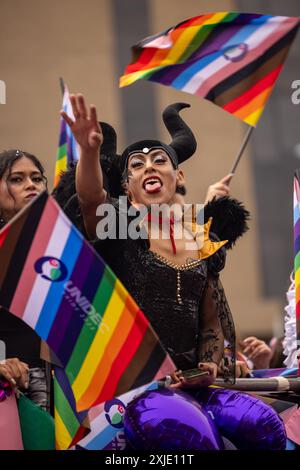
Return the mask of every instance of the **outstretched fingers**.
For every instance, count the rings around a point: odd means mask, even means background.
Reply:
[[[77,103],[76,101],[77,110],[79,111],[80,117],[84,118],[85,119],[88,117],[87,112],[87,110],[84,98],[82,94],[78,94],[77,97]],[[75,117],[75,114],[74,115]]]
[[[99,123],[98,122],[96,106],[95,105],[91,105],[90,108],[90,118],[93,124],[96,128],[99,127]]]
[[[99,128],[99,125],[97,115],[96,106],[91,104],[88,116],[88,110],[86,105],[85,100],[82,94],[76,94],[78,95],[70,94],[70,101],[73,113],[75,120],[81,119],[89,119],[95,127],[95,128]],[[61,110],[60,114],[66,122],[71,128],[75,121],[63,110]]]
[[[60,114],[61,116],[69,126],[71,128],[73,126],[74,122],[68,115],[65,111],[61,111]]]

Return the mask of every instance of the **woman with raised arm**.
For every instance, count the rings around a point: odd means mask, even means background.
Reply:
[[[183,218],[184,213],[174,206],[178,195],[185,193],[185,177],[179,165],[193,155],[196,149],[196,142],[192,132],[179,115],[179,111],[189,105],[179,103],[167,107],[162,117],[173,140],[169,146],[158,140],[144,140],[135,143],[126,148],[119,158],[127,204],[112,198],[103,188],[103,178],[98,156],[103,137],[94,105],[87,109],[82,95],[70,95],[75,120],[61,112],[80,146],[81,153],[76,173],[76,187],[87,233],[97,249],[134,298],[152,324],[161,341],[179,369],[168,382],[171,396],[179,389],[185,389],[190,396],[192,406],[195,398],[209,411],[210,402],[219,402],[214,409],[214,419],[224,435],[228,429],[229,438],[235,439],[241,448],[283,449],[285,441],[285,435],[282,423],[275,412],[257,399],[228,390],[207,389],[219,372],[227,377],[233,373],[232,354],[224,355],[224,337],[233,352],[235,341],[235,335],[233,321],[219,277],[219,272],[224,266],[226,245],[232,245],[237,237],[245,230],[245,211],[237,204],[238,224],[243,226],[238,235],[231,226],[227,233],[233,235],[232,239],[220,240],[210,232],[211,219],[203,226],[197,225],[194,210],[190,221]],[[191,382],[186,379],[184,371],[195,368],[207,374],[195,377]],[[240,416],[239,433],[236,427],[236,409],[243,400],[244,412]],[[201,449],[212,448],[203,440]],[[252,422],[248,413],[249,408],[254,410]],[[179,412],[175,398],[173,414]],[[270,424],[278,430],[275,434],[271,432]],[[139,404],[145,403],[145,398],[142,394]],[[260,434],[250,430],[261,428]],[[147,437],[143,441],[147,449]],[[134,436],[130,445],[134,445]]]

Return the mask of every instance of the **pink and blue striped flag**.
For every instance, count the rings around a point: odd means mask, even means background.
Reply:
[[[300,170],[295,171],[294,184],[294,274],[295,280],[296,302],[296,313],[297,335],[297,349],[299,349],[300,343]],[[300,357],[299,360],[299,370],[298,372],[300,376]]]
[[[149,322],[131,296],[111,270],[72,224],[51,196],[42,193],[11,220],[0,232],[0,305],[30,325],[47,344],[61,362],[72,388],[76,405],[76,411],[83,411],[103,402],[158,379],[174,371],[175,367],[170,357],[163,348]]]
[[[172,87],[207,99],[254,127],[261,115],[277,79],[299,26],[299,18],[232,12],[217,12],[205,14],[188,19],[156,35],[148,37],[132,47],[132,62],[127,66],[124,74],[120,80],[120,87],[128,86],[140,79],[144,79]]]

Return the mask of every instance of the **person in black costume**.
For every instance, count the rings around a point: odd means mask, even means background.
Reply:
[[[178,114],[187,105],[179,103],[170,106],[164,111],[163,118],[166,126],[172,137],[172,143],[168,145],[156,140],[146,140],[130,145],[118,159],[127,201],[125,205],[110,196],[104,186],[101,166],[98,156],[103,137],[94,106],[87,109],[82,95],[71,95],[74,121],[62,111],[62,115],[71,129],[80,147],[81,155],[76,170],[76,189],[87,235],[93,241],[97,250],[129,291],[149,320],[178,368],[177,373],[173,374],[171,387],[191,389],[191,384],[185,380],[182,370],[198,368],[209,373],[207,377],[202,376],[193,381],[193,387],[198,390],[212,383],[219,372],[227,377],[235,372],[230,359],[234,362],[234,357],[224,355],[224,338],[233,352],[235,343],[235,334],[233,321],[219,277],[219,272],[225,265],[225,245],[231,247],[237,238],[245,229],[246,214],[240,203],[234,201],[228,210],[228,202],[221,198],[217,203],[217,212],[224,215],[212,222],[210,218],[202,229],[204,243],[199,244],[197,235],[202,232],[199,226],[197,231],[191,229],[197,227],[194,213],[188,222],[183,221],[181,212],[162,213],[162,217],[154,218],[152,209],[155,204],[160,208],[164,205],[172,206],[176,200],[176,194],[182,194],[186,179],[178,166],[196,151],[196,141],[191,131]],[[284,448],[284,435],[277,415],[268,409],[281,432],[280,437],[266,439],[262,444],[253,442],[263,448]],[[228,238],[220,241],[212,232],[213,223],[220,232],[228,233]],[[182,237],[175,240],[173,234],[178,224],[182,229]],[[223,223],[227,215],[233,217],[237,215],[233,225]],[[212,214],[214,202],[207,206],[206,216]],[[229,415],[235,406],[231,403],[226,411]],[[152,236],[152,228],[159,232],[158,238]],[[235,394],[227,390],[233,401]],[[244,436],[245,443],[250,436]],[[227,203],[227,213],[223,214]],[[167,230],[163,224],[167,220]],[[246,399],[252,404],[250,396]],[[196,398],[201,401],[200,395]]]

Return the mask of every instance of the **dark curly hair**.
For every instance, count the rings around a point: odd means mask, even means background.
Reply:
[[[38,158],[28,152],[14,149],[10,150],[7,150],[0,153],[0,179],[2,179],[4,174],[8,169],[10,174],[13,164],[23,157],[25,157],[31,160],[41,173],[45,179],[45,171],[41,163]]]

